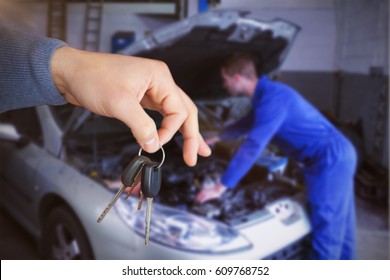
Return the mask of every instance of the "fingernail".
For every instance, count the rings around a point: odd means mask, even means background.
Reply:
[[[156,137],[153,138],[145,142],[144,143],[143,148],[148,152],[155,152],[158,148],[158,142]]]
[[[153,138],[149,140],[144,143],[145,145],[150,147],[151,146],[153,145],[156,140],[156,138]]]

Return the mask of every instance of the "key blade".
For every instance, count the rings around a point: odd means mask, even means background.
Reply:
[[[97,223],[100,223],[102,221],[109,211],[117,201],[121,195],[124,191],[126,187],[127,186],[122,185],[121,186],[118,191],[110,202],[99,217],[97,221]]]
[[[147,206],[145,220],[145,245],[146,247],[149,243],[150,233],[150,229],[152,210],[153,199],[152,197],[148,197],[147,200]]]

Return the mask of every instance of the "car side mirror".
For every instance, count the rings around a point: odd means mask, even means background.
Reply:
[[[14,125],[7,123],[0,123],[0,141],[6,141],[18,143],[21,141],[22,137],[17,131]]]

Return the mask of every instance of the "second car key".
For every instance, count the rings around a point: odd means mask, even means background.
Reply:
[[[145,163],[142,172],[141,189],[144,196],[146,197],[147,203],[145,222],[145,245],[148,245],[149,241],[150,229],[152,209],[153,198],[158,194],[160,189],[161,184],[161,180],[162,168],[160,163],[154,162],[149,163]]]

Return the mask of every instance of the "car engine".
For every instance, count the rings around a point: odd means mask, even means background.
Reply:
[[[265,205],[283,197],[290,197],[302,190],[292,183],[291,176],[286,176],[282,173],[276,174],[265,164],[255,164],[245,177],[241,180],[238,186],[232,190],[228,190],[219,198],[200,204],[194,202],[197,193],[203,188],[211,187],[219,181],[225,169],[241,143],[240,139],[229,142],[220,142],[215,145],[212,156],[205,158],[199,157],[197,165],[189,168],[182,160],[182,140],[180,135],[176,135],[171,141],[164,146],[166,159],[162,167],[162,185],[159,195],[155,198],[156,202],[227,223],[242,222],[249,214],[264,209]],[[84,174],[97,181],[109,188],[115,189],[119,187],[121,174],[128,163],[139,151],[139,146],[133,139],[129,138],[128,128],[111,119],[91,117],[82,130],[66,141],[69,161]],[[204,122],[212,115],[217,115],[216,120],[223,118],[216,113],[229,116],[217,125],[221,126],[230,121],[232,113],[228,114],[224,111],[243,111],[243,105],[236,110],[231,110],[232,105],[237,106],[238,102],[225,102],[222,110],[219,106],[213,107],[213,103],[200,106],[204,116]],[[161,154],[157,153],[148,156],[153,160],[157,161],[161,160]],[[103,126],[106,130],[106,133],[101,132]]]
[[[213,158],[206,161],[198,163],[194,168],[179,168],[176,166],[164,166],[163,185],[159,195],[156,199],[160,203],[189,211],[193,213],[222,221],[229,224],[245,219],[253,212],[263,209],[265,205],[278,199],[284,197],[290,197],[298,192],[299,190],[286,182],[282,182],[277,179],[270,181],[266,178],[253,180],[253,174],[258,174],[265,173],[263,167],[255,166],[236,188],[231,190],[227,190],[220,198],[211,200],[201,204],[193,203],[198,192],[203,188],[211,187],[219,181],[228,162],[218,159]]]
[[[300,190],[279,177],[270,177],[267,168],[259,165],[255,165],[237,187],[231,190],[227,190],[220,198],[211,200],[201,204],[194,203],[197,193],[203,188],[211,187],[219,181],[229,162],[229,158],[234,154],[235,147],[227,145],[217,145],[212,156],[208,158],[199,158],[197,165],[193,167],[186,166],[182,161],[181,150],[177,144],[171,143],[165,147],[167,158],[163,165],[162,186],[159,195],[155,198],[155,202],[187,211],[203,216],[230,224],[245,220],[249,214],[262,209],[267,204],[283,197],[291,197]],[[121,173],[131,157],[135,155],[138,150],[136,145],[128,145],[114,156],[104,152],[98,161],[83,166],[83,173],[106,184],[111,181],[113,188],[119,187]]]

